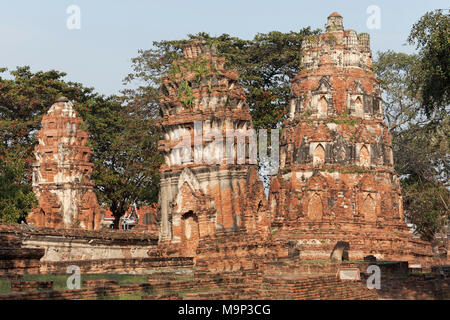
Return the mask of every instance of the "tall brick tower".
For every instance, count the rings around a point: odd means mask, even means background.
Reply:
[[[380,90],[372,69],[372,60],[368,34],[358,34],[353,30],[344,30],[342,17],[336,12],[329,16],[325,33],[305,40],[302,46],[303,52],[302,69],[292,81],[292,97],[289,107],[289,119],[284,123],[280,140],[280,173],[272,179],[269,199],[272,227],[277,230],[276,237],[291,240],[298,245],[302,257],[308,259],[328,259],[333,256],[339,259],[348,255],[351,260],[361,259],[369,254],[381,258],[405,258],[410,254],[408,242],[409,235],[403,215],[401,191],[398,177],[393,167],[391,136],[384,121]]]
[[[80,228],[88,230],[99,230],[102,217],[97,199],[93,189],[93,183],[89,180],[93,165],[89,162],[91,150],[86,144],[88,137],[88,132],[80,129],[81,118],[78,117],[72,103],[66,97],[60,97],[52,106],[42,120],[42,128],[37,135],[39,143],[35,148],[36,161],[33,167],[33,188],[39,202],[38,208],[33,210],[27,221],[38,227],[61,228]]]
[[[261,231],[268,232],[267,206],[262,184],[258,177],[256,164],[251,164],[248,143],[251,138],[251,118],[242,87],[238,83],[238,75],[236,70],[225,70],[225,58],[217,57],[215,47],[207,44],[203,41],[192,41],[183,47],[184,58],[175,61],[171,68],[170,74],[163,82],[160,104],[162,117],[161,124],[164,130],[164,139],[158,144],[164,155],[165,160],[160,170],[161,178],[161,186],[159,208],[161,216],[160,241],[178,244],[184,248],[183,254],[194,255],[199,239],[221,232],[245,232],[252,233]],[[246,142],[246,151],[240,159],[237,147],[240,134]],[[235,142],[226,153],[226,147],[228,138]]]

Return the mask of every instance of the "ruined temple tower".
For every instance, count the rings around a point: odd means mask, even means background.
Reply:
[[[303,258],[310,259],[348,258],[354,260],[373,255],[380,259],[393,258],[406,258],[410,253],[408,241],[409,236],[403,214],[401,193],[398,176],[394,170],[391,136],[384,121],[380,90],[372,68],[372,60],[368,34],[358,34],[353,30],[344,30],[342,17],[336,13],[329,15],[325,33],[306,39],[302,45],[303,55],[301,72],[292,80],[292,98],[289,106],[289,118],[284,122],[280,142],[280,173],[272,179],[269,200],[272,225],[277,231],[276,237],[291,240],[298,246]]]
[[[36,161],[33,167],[33,188],[39,202],[38,208],[33,210],[27,221],[38,227],[61,228],[80,228],[88,230],[99,230],[102,217],[96,196],[93,190],[93,183],[89,180],[93,165],[89,162],[91,150],[86,144],[88,137],[88,132],[80,129],[81,118],[78,117],[72,103],[66,97],[59,97],[42,120],[42,128],[37,134],[38,144],[35,148]]]
[[[236,70],[225,70],[225,59],[217,56],[215,47],[207,44],[203,41],[193,41],[183,46],[183,57],[173,63],[168,77],[163,80],[161,104],[161,124],[164,130],[164,140],[160,141],[159,148],[163,152],[165,161],[160,170],[161,186],[159,205],[161,223],[160,228],[160,241],[180,245],[185,255],[194,255],[199,239],[221,232],[245,232],[249,233],[268,232],[267,206],[262,184],[257,175],[257,165],[251,162],[248,143],[251,139],[252,125],[248,106],[246,105],[244,91],[238,83],[238,75]],[[245,153],[240,158],[237,149],[239,135],[246,143]],[[233,144],[227,149],[227,139]]]

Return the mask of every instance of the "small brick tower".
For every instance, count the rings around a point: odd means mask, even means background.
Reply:
[[[407,258],[410,253],[408,241],[409,235],[403,214],[401,191],[398,177],[394,169],[391,136],[384,121],[380,89],[372,69],[372,60],[368,34],[358,34],[352,30],[344,30],[342,17],[336,12],[329,16],[325,33],[305,40],[302,46],[303,52],[302,69],[292,81],[292,97],[289,107],[289,119],[284,123],[280,143],[280,173],[272,179],[269,199],[272,227],[278,229],[276,237],[291,240],[299,247],[303,259],[327,259],[331,258],[357,260],[369,254],[381,259],[392,258]]]
[[[159,208],[161,216],[160,241],[182,246],[184,254],[194,255],[199,241],[203,237],[212,236],[218,232],[268,232],[267,205],[262,184],[257,175],[257,165],[250,163],[247,152],[240,163],[235,150],[239,139],[231,138],[236,142],[231,148],[231,153],[226,152],[227,133],[250,135],[252,126],[250,114],[242,87],[238,83],[238,75],[236,70],[225,70],[225,58],[217,57],[215,47],[207,45],[204,41],[193,41],[183,46],[184,58],[178,60],[173,63],[169,76],[164,79],[160,104],[162,117],[161,124],[164,130],[164,139],[158,144],[165,157],[165,161],[160,170],[161,176],[161,186]],[[250,136],[244,138],[248,143]]]
[[[74,228],[78,227],[87,230],[99,230],[102,217],[96,196],[93,190],[93,183],[89,180],[93,165],[89,162],[91,150],[86,144],[88,137],[88,132],[78,128],[82,120],[77,115],[72,103],[66,97],[59,97],[42,120],[42,129],[38,132],[37,137],[39,143],[35,148],[36,161],[33,167],[33,188],[39,202],[38,208],[32,211],[27,221],[38,227],[61,228]]]

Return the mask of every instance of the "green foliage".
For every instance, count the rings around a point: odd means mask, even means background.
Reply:
[[[428,12],[414,25],[408,38],[409,44],[415,44],[419,52],[420,59],[418,68],[413,81],[414,91],[420,95],[423,108],[428,117],[432,112],[448,108],[450,101],[450,16],[447,9]]]
[[[449,190],[442,184],[434,182],[424,181],[414,176],[410,176],[409,178],[403,180],[402,187],[403,194],[406,196],[405,207],[409,220],[415,224],[417,233],[421,234],[424,240],[432,241],[435,234],[442,231],[444,226],[449,222],[449,212],[450,212],[446,206],[449,202],[450,198]]]
[[[23,181],[25,174],[25,162],[19,159],[12,162],[7,162],[0,158],[0,222],[17,223],[21,220],[24,219],[30,209],[37,203],[36,198],[32,190],[31,186]]]
[[[417,96],[412,89],[412,81],[417,71],[419,64],[419,59],[417,55],[413,54],[409,55],[404,53],[397,53],[390,50],[385,52],[379,52],[376,61],[374,61],[374,70],[383,92],[383,99],[385,119],[391,131],[395,131],[402,130],[410,124],[417,121],[421,112],[420,108],[420,104]]]
[[[157,143],[159,139],[159,128],[155,125],[154,118],[148,117],[148,113],[140,108],[140,104],[133,101],[124,102],[124,98],[114,97],[96,97],[78,109],[80,115],[85,119],[90,135],[90,143],[94,153],[92,158],[94,169],[91,177],[95,184],[98,200],[109,207],[115,218],[114,225],[117,229],[120,217],[124,215],[128,208],[135,203],[139,205],[150,204],[157,201],[159,180],[158,171],[161,161],[161,156],[157,150]]]
[[[188,84],[187,81],[183,80],[179,83],[179,92],[178,96],[180,99],[186,106],[191,107],[192,107],[193,103],[195,99],[194,95],[192,90]]]
[[[377,77],[383,90],[383,102],[386,120],[390,128],[393,139],[393,148],[396,171],[400,174],[405,213],[408,220],[416,226],[416,230],[422,238],[428,240],[432,239],[437,232],[441,231],[444,224],[448,223],[450,198],[449,187],[450,143],[448,136],[450,125],[448,114],[445,110],[437,110],[427,118],[421,104],[422,98],[414,88],[414,75],[420,70],[422,63],[419,56],[388,51],[379,54],[374,64]]]

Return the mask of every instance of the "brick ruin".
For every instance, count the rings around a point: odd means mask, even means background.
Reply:
[[[78,128],[81,122],[68,99],[60,98],[43,118],[36,151],[33,186],[39,200],[39,208],[34,210],[28,220],[39,228],[0,224],[0,244],[9,248],[0,250],[0,277],[27,274],[64,274],[69,265],[78,265],[85,274],[122,273],[149,274],[147,283],[121,285],[106,279],[83,283],[84,288],[77,290],[37,290],[50,284],[23,280],[20,276],[10,285],[18,291],[0,295],[0,299],[84,299],[146,291],[142,299],[442,299],[450,296],[450,279],[442,277],[442,266],[434,267],[434,275],[411,273],[411,263],[420,264],[428,270],[432,263],[443,264],[449,261],[432,260],[430,244],[411,237],[404,221],[399,179],[393,167],[391,136],[384,121],[379,88],[372,69],[368,35],[344,29],[341,15],[334,13],[329,16],[326,33],[304,40],[302,69],[292,81],[292,98],[288,108],[290,117],[283,123],[280,144],[280,170],[271,180],[268,201],[249,149],[240,158],[237,144],[243,136],[246,145],[252,138],[252,121],[243,88],[239,85],[237,71],[225,68],[225,59],[218,57],[215,47],[203,41],[192,41],[183,46],[183,57],[175,61],[163,83],[160,104],[164,138],[158,143],[165,160],[160,169],[161,181],[159,205],[140,208],[139,223],[130,231],[98,230],[102,219],[89,176],[93,167],[89,160],[91,150],[86,145],[88,133]],[[364,284],[370,264],[380,267],[383,279],[383,290],[369,290]],[[341,281],[336,275],[341,268],[360,269],[362,281]],[[225,139],[233,129],[231,153],[224,155]]]
[[[239,135],[245,137],[252,130],[252,123],[243,88],[238,84],[238,75],[236,70],[226,70],[225,59],[217,57],[215,46],[208,46],[204,41],[193,41],[183,47],[183,57],[173,63],[169,77],[164,78],[160,103],[162,117],[161,124],[164,130],[164,140],[160,141],[159,148],[163,152],[165,160],[160,170],[161,186],[159,206],[161,216],[160,241],[181,245],[183,254],[194,255],[200,239],[224,232],[240,232],[256,234],[267,234],[269,226],[267,215],[267,205],[262,183],[258,177],[256,164],[250,164],[248,152],[241,162],[237,161],[237,146]],[[231,129],[236,133],[235,143],[227,157],[224,156],[223,139]]]
[[[80,129],[81,119],[73,108],[73,104],[66,97],[59,97],[42,120],[42,128],[37,134],[38,144],[35,148],[36,161],[33,166],[33,188],[39,202],[38,208],[33,209],[26,221],[37,227],[64,228],[70,228],[77,227],[88,230],[99,230],[102,219],[102,214],[93,189],[93,183],[89,180],[93,165],[90,161],[91,149],[86,145],[88,138],[88,132]]]
[[[287,239],[299,247],[303,259],[341,259],[361,260],[368,255],[373,255],[379,259],[411,259],[410,235],[403,216],[402,199],[399,179],[393,167],[392,138],[383,119],[383,111],[380,90],[372,68],[372,60],[368,34],[358,34],[353,30],[344,30],[342,17],[336,13],[329,15],[325,33],[306,39],[303,43],[302,69],[292,81],[292,98],[289,105],[289,118],[283,123],[280,144],[280,171],[271,181],[269,200],[272,227],[276,232],[276,238]],[[415,241],[414,246],[419,255],[427,255],[429,245]]]

